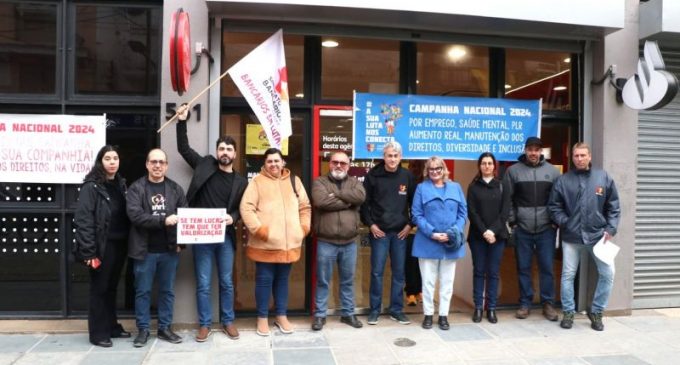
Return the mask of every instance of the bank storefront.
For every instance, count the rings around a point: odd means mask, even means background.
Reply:
[[[606,87],[590,87],[610,58],[620,56],[607,50],[606,35],[624,27],[624,5],[614,0],[594,5],[587,1],[570,2],[568,11],[556,11],[554,4],[529,7],[529,1],[520,1],[509,10],[500,0],[488,8],[459,5],[419,4],[363,8],[348,0],[327,8],[321,2],[305,1],[278,4],[231,1],[165,1],[151,6],[92,2],[93,16],[86,18],[81,2],[35,3],[53,12],[56,32],[55,44],[74,45],[76,50],[64,55],[55,51],[53,67],[58,70],[53,92],[47,96],[32,90],[10,90],[0,96],[8,109],[17,113],[34,112],[37,103],[26,101],[38,94],[48,102],[40,103],[41,113],[93,114],[106,112],[113,125],[107,129],[107,141],[123,147],[123,172],[130,181],[143,174],[143,153],[158,144],[170,154],[169,176],[187,186],[192,172],[176,151],[174,126],[155,134],[160,121],[171,115],[174,107],[192,97],[277,30],[283,28],[293,131],[285,150],[287,165],[309,187],[314,178],[328,171],[328,153],[337,149],[351,150],[353,142],[352,103],[354,93],[541,100],[541,133],[548,159],[565,173],[569,167],[569,146],[580,140],[605,145],[603,130],[613,128],[603,120],[618,107]],[[77,193],[77,185],[24,184],[2,184],[0,215],[3,225],[0,258],[3,262],[0,285],[12,294],[0,300],[0,310],[7,314],[78,316],[83,314],[88,283],[82,269],[68,262],[65,253],[72,238],[71,219]],[[237,171],[252,178],[262,164],[261,125],[229,76],[194,103],[189,123],[190,144],[201,153],[213,153],[213,142],[221,133],[233,136],[238,143]],[[145,34],[136,29],[130,37],[119,42],[139,64],[134,86],[119,91],[112,72],[125,72],[101,65],[90,73],[93,92],[84,93],[82,77],[93,54],[81,51],[91,37],[94,47],[111,40],[78,27],[86,19],[100,25],[105,9],[111,9],[121,24],[147,24]],[[167,43],[170,15],[180,7],[191,16],[192,45],[199,41],[211,54],[214,64],[203,56],[186,93],[181,97],[171,89]],[[307,239],[301,261],[293,265],[289,308],[298,313],[310,313],[314,274],[314,240]],[[236,308],[243,316],[254,312],[254,264],[244,256],[244,227],[239,227],[235,262]],[[189,253],[182,255],[177,285],[176,319],[182,323],[195,323],[194,275]],[[500,305],[515,306],[518,297],[514,253],[506,249],[501,268]],[[357,309],[367,308],[371,252],[364,237],[359,251],[356,280]],[[454,310],[464,309],[471,301],[471,262],[469,255],[457,267]],[[474,160],[446,160],[454,177],[465,189],[476,172]],[[598,147],[594,161],[608,169],[621,156],[614,147]],[[355,159],[350,173],[360,178],[378,161],[370,159]],[[120,287],[120,309],[131,309],[129,280]],[[631,308],[630,299],[613,300],[615,309],[625,312]],[[622,229],[621,240],[633,247],[632,230]],[[9,2],[15,14],[22,14],[25,2]],[[588,273],[583,271],[581,300],[585,300]],[[35,294],[48,292],[50,300],[35,303]],[[560,254],[555,261],[556,284],[559,289]],[[405,159],[404,167],[418,169],[419,161]],[[617,139],[631,139],[624,127]],[[632,269],[624,266],[618,272],[628,275]],[[561,14],[561,20],[546,14]],[[9,58],[8,65],[20,62]],[[624,192],[632,186],[624,184]]]

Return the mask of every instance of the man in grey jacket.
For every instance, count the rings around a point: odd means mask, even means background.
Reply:
[[[314,181],[312,188],[312,204],[314,208],[314,229],[317,239],[317,281],[315,299],[315,311],[312,329],[317,331],[322,329],[326,321],[326,316],[329,292],[329,286],[333,273],[333,267],[336,262],[338,267],[339,291],[341,310],[341,316],[340,321],[355,328],[360,328],[364,325],[356,317],[354,313],[354,276],[356,267],[358,230],[359,222],[359,209],[365,198],[365,190],[362,184],[355,178],[348,175],[350,160],[345,152],[336,152],[331,155],[330,162],[330,171],[328,175],[320,177]]]
[[[574,291],[574,280],[579,264],[582,251],[587,251],[594,260],[598,271],[598,280],[591,308],[588,316],[591,321],[591,328],[598,331],[603,331],[602,313],[606,307],[612,289],[614,276],[614,267],[599,260],[593,253],[593,248],[600,239],[604,238],[604,243],[616,234],[620,215],[620,210],[618,194],[614,181],[605,171],[591,167],[591,149],[586,143],[576,143],[572,149],[572,161],[575,168],[556,180],[550,196],[549,209],[552,219],[559,224],[562,238],[563,262],[561,285],[561,295],[563,314],[563,319],[560,324],[562,328],[568,329],[572,327],[575,312]]]
[[[524,319],[529,316],[534,294],[532,279],[532,260],[535,254],[538,263],[539,275],[540,298],[543,308],[543,316],[550,321],[557,321],[558,317],[553,305],[555,294],[554,283],[553,264],[555,253],[555,243],[556,227],[551,221],[547,207],[549,196],[553,183],[559,174],[556,168],[544,159],[542,152],[543,143],[538,137],[529,137],[525,144],[524,154],[519,157],[519,161],[508,169],[503,180],[503,185],[510,193],[512,204],[509,221],[510,226],[515,228],[514,232],[516,244],[515,249],[517,264],[520,293],[520,306],[516,313],[517,318]]]

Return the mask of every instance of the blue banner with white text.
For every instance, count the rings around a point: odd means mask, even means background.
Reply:
[[[354,93],[354,158],[361,159],[382,158],[382,147],[388,142],[394,140],[403,145],[403,159],[425,159],[434,155],[447,159],[476,160],[482,152],[492,152],[499,161],[514,161],[523,152],[525,140],[531,136],[539,136],[541,115],[541,100],[523,100],[412,95]]]

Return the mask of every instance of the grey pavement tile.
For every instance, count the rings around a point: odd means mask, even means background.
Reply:
[[[631,316],[627,317],[612,317],[612,319],[626,326],[641,332],[652,332],[674,330],[680,330],[680,318],[661,316]]]
[[[150,338],[147,346],[141,348],[137,348],[133,346],[133,342],[134,338],[117,338],[112,340],[114,346],[107,348],[96,346],[92,346],[91,352],[128,352],[145,353],[149,351],[153,342],[153,338]]]
[[[162,352],[198,352],[202,349],[208,347],[212,348],[212,340],[202,343],[196,342],[192,332],[182,331],[184,332],[176,332],[182,339],[182,343],[175,344],[159,339],[153,334],[149,339],[147,347],[154,343],[153,351]]]
[[[473,324],[461,324],[459,325],[452,325],[448,331],[442,331],[438,329],[435,330],[435,333],[445,341],[463,341],[486,340],[494,338],[490,334],[481,327],[477,325]]]
[[[527,320],[521,322],[517,321],[500,322],[495,324],[485,323],[481,325],[485,330],[502,339],[512,339],[524,337],[542,337],[536,326],[537,321],[525,321]]]
[[[89,352],[83,359],[80,365],[119,365],[123,364],[128,365],[133,365],[142,364],[147,354],[143,352],[115,352],[111,353],[95,352]]]
[[[449,347],[451,347],[453,352],[462,359],[469,362],[474,361],[498,361],[512,360],[519,359],[520,357],[515,348],[504,341],[494,340],[477,340],[475,341],[467,341],[453,342],[449,343]]]
[[[586,365],[587,363],[581,359],[574,357],[558,357],[554,358],[529,359],[528,358],[528,362],[532,365]]]
[[[550,338],[545,338],[522,338],[514,340],[506,340],[504,342],[513,347],[521,357],[526,358],[560,357],[565,357],[571,355],[572,350],[562,345],[558,338],[554,337]]]
[[[207,352],[153,352],[153,350],[144,363],[144,365],[185,365],[189,364],[192,365],[203,365],[208,364],[209,356]]]
[[[378,326],[365,326],[363,328],[359,329],[340,327],[335,328],[331,327],[329,328],[325,327],[321,332],[325,337],[331,347],[350,347],[359,345],[362,346],[366,345],[371,346],[384,346],[385,342],[381,334],[383,330]]]
[[[302,330],[298,330],[291,334],[284,334],[278,331],[274,331],[270,337],[272,338],[272,345],[274,349],[289,348],[305,348],[328,347],[329,345],[326,339],[321,331]]]
[[[480,360],[470,361],[465,364],[469,365],[529,365],[529,364],[526,360],[522,359],[506,359],[504,360]]]
[[[674,330],[667,330],[669,331],[664,331],[649,333],[645,336],[648,338],[656,342],[656,348],[662,351],[675,351],[680,350],[680,331]]]
[[[240,338],[237,340],[232,340],[222,333],[215,333],[211,336],[214,348],[220,351],[243,350],[267,350],[271,349],[271,336],[267,337],[260,336],[255,333],[255,331],[240,331]]]
[[[393,352],[385,345],[377,346],[353,345],[355,346],[339,347],[332,347],[331,350],[338,365],[344,365],[367,364],[376,365],[399,364],[399,361]]]
[[[644,361],[650,364],[657,365],[677,365],[680,361],[680,352],[669,352],[649,351],[651,352],[639,353],[635,353],[634,355]]]
[[[13,362],[24,355],[23,353],[17,352],[2,352],[4,353],[0,353],[0,365],[8,365],[13,364]]]
[[[209,361],[209,365],[240,365],[244,364],[251,365],[269,365],[273,363],[271,350],[246,350],[244,351],[237,351],[219,352],[213,353]]]
[[[279,365],[296,365],[303,364],[326,365],[336,365],[335,360],[329,348],[321,348],[317,349],[275,349],[273,352],[273,356],[274,364]]]
[[[28,350],[44,338],[47,335],[41,334],[15,334],[17,335],[2,334],[0,337],[0,353],[11,352],[25,352]]]
[[[595,365],[652,365],[632,355],[614,355],[612,356],[602,356],[582,357],[588,364]]]
[[[390,349],[401,362],[409,364],[415,364],[434,363],[449,359],[456,362],[460,361],[460,359],[433,330],[424,330],[416,331],[412,330],[408,332],[400,334],[398,331],[392,334],[393,338],[389,345]],[[412,341],[413,346],[400,346],[395,343],[401,338],[406,338]]]
[[[13,365],[35,365],[39,364],[62,365],[79,365],[82,360],[85,356],[87,352],[44,352],[36,353],[32,352],[26,354],[17,360]]]
[[[82,352],[89,351],[93,345],[89,343],[88,334],[55,334],[53,335],[49,335],[33,348],[30,352]]]
[[[606,331],[602,332],[592,331],[584,332],[582,336],[564,336],[559,339],[561,345],[568,349],[571,349],[571,354],[574,356],[585,356],[608,355],[626,354],[628,351],[615,340],[610,338]]]

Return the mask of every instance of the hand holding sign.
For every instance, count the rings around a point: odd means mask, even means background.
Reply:
[[[233,218],[226,213],[226,209],[188,208],[178,208],[177,224],[177,242],[181,244],[195,244],[218,243],[224,243],[227,221],[233,222]]]

